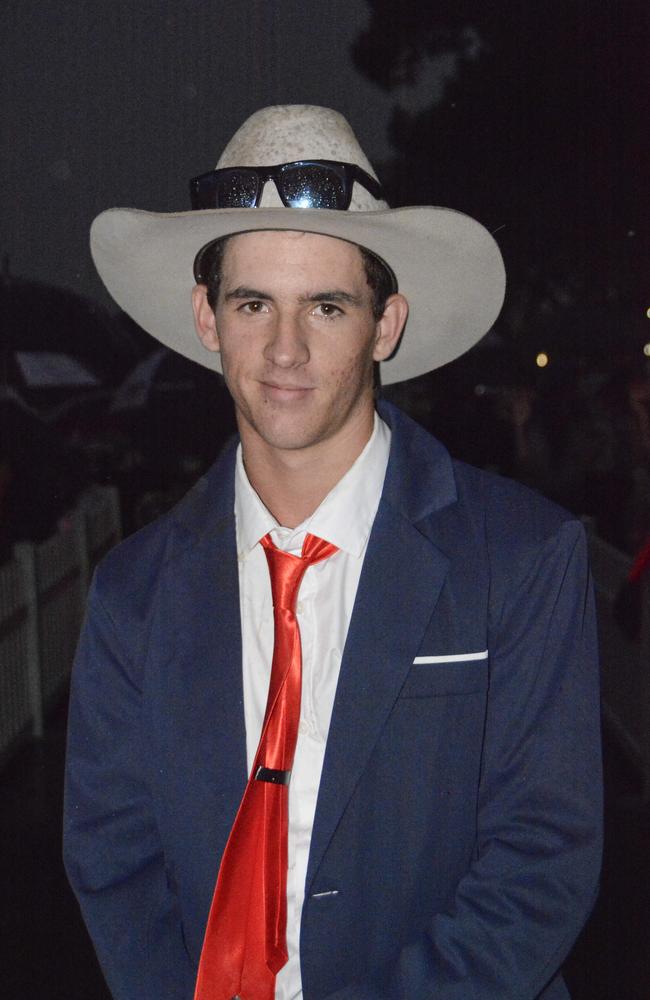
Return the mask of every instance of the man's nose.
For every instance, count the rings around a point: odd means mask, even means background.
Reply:
[[[278,315],[273,330],[264,350],[264,357],[270,363],[283,368],[292,368],[306,363],[309,359],[309,349],[298,317],[291,315]]]

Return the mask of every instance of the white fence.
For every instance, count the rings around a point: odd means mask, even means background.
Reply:
[[[119,498],[114,487],[97,487],[84,495],[76,509],[57,534],[39,544],[21,543],[15,546],[12,559],[0,567],[0,761],[5,758],[23,736],[42,736],[44,714],[64,689],[69,675],[84,610],[87,590],[95,564],[121,537]]]

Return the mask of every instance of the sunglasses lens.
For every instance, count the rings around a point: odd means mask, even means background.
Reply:
[[[285,204],[293,208],[345,209],[348,207],[344,182],[337,172],[326,166],[314,164],[302,164],[283,168],[281,175],[281,183]]]
[[[256,172],[252,170],[241,169],[216,171],[193,179],[190,184],[191,203],[193,210],[236,207],[255,207],[258,189],[258,180]]]
[[[258,188],[258,179],[254,170],[224,170],[218,178],[216,184],[216,202],[215,207],[219,208],[238,207],[254,207],[256,201]]]

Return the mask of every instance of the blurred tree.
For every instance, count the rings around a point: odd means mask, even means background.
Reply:
[[[641,182],[643,105],[647,100],[647,5],[639,0],[546,0],[487,2],[441,0],[433,6],[414,0],[369,0],[371,20],[352,48],[357,68],[389,93],[403,95],[437,67],[440,84],[418,111],[395,102],[389,137],[394,153],[382,172],[394,204],[446,204],[474,215],[496,234],[505,256],[511,291],[500,329],[517,339],[534,337],[540,313],[563,315],[584,305],[625,305],[626,315],[643,315],[641,277],[647,246],[641,207],[645,199]],[[633,337],[643,337],[639,322]]]

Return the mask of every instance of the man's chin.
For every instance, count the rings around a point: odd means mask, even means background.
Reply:
[[[283,420],[281,415],[275,420],[269,420],[250,422],[248,426],[250,434],[270,450],[292,452],[310,449],[328,436],[326,429],[313,426],[304,419]]]
[[[294,452],[305,451],[318,444],[322,439],[317,435],[313,436],[303,432],[299,434],[295,433],[284,433],[266,434],[262,435],[262,439],[268,448],[277,451]]]

